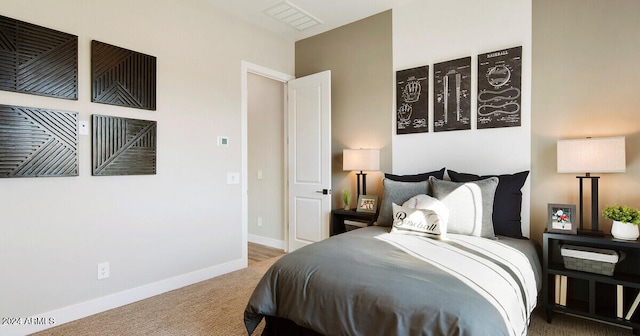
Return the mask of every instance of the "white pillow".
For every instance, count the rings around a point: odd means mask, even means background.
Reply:
[[[446,225],[449,220],[449,210],[445,204],[441,202],[436,198],[425,194],[420,194],[411,198],[402,204],[403,208],[404,207],[415,209],[419,209],[432,210],[436,212],[441,218]]]
[[[402,234],[407,234],[427,237],[439,239],[445,239],[447,231],[446,227],[446,223],[436,211],[429,209],[414,209],[397,205],[398,204],[392,203],[393,213],[393,223],[391,233]]]

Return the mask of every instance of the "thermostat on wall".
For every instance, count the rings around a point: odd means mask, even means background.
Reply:
[[[217,138],[217,142],[219,147],[227,147],[229,143],[229,138],[225,136],[218,136]]]

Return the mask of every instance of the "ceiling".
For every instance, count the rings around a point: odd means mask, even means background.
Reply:
[[[287,0],[284,5],[285,0],[205,0],[227,12],[294,41],[296,41],[331,30],[336,28],[413,1],[414,0]],[[322,22],[300,31],[280,21],[267,14],[268,10],[273,9],[277,11],[280,6],[293,6],[293,9],[301,9],[301,14],[309,14],[311,19],[315,18]]]

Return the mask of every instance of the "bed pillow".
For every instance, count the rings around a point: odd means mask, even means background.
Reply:
[[[459,182],[466,182],[484,179],[491,177],[498,177],[499,181],[496,191],[494,201],[493,216],[494,234],[516,238],[524,238],[522,234],[521,223],[522,194],[521,190],[528,176],[529,171],[523,171],[515,174],[487,175],[482,176],[465,173],[459,173],[454,171],[448,170],[448,174],[452,181]]]
[[[393,223],[393,212],[392,205],[393,203],[402,204],[412,197],[419,194],[429,194],[429,181],[415,182],[406,182],[396,181],[386,178],[382,179],[384,191],[379,214],[376,223],[377,226],[391,227]]]
[[[440,239],[446,239],[446,231],[447,233],[446,221],[441,217],[439,213],[434,210],[428,209],[419,209],[400,206],[394,203],[392,204],[393,212],[393,225],[390,233],[414,235]]]
[[[449,210],[444,204],[434,197],[424,194],[420,194],[411,198],[402,204],[403,207],[414,209],[418,209],[433,210],[440,216],[445,225],[448,221],[449,215]]]
[[[440,180],[431,177],[429,181],[433,193],[432,195],[442,202],[449,210],[449,220],[447,224],[447,232],[489,238],[495,238],[492,219],[494,195],[499,181],[497,177],[491,177],[486,179],[465,183]]]
[[[441,170],[417,174],[411,175],[396,175],[385,173],[385,178],[387,178],[395,181],[410,182],[415,182],[428,181],[429,177],[432,176],[442,180],[443,179],[446,168],[442,168]]]

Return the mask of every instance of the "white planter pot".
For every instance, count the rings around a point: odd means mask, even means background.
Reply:
[[[612,236],[617,239],[630,240],[636,240],[640,236],[640,232],[637,225],[634,225],[629,223],[625,223],[618,221],[613,221],[611,232]]]

